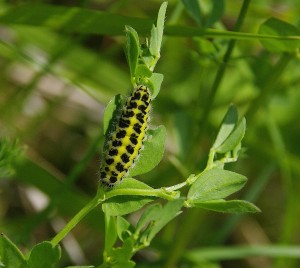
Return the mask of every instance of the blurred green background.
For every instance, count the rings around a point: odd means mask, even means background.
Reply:
[[[90,0],[74,1],[1,1],[0,8],[0,137],[17,138],[25,148],[24,159],[17,166],[13,176],[0,176],[0,229],[24,251],[41,241],[51,239],[79,209],[95,195],[97,187],[99,162],[103,142],[102,125],[103,110],[110,99],[116,94],[129,94],[131,86],[128,67],[124,53],[125,38],[124,25],[129,24],[145,37],[156,17],[161,1],[141,1],[133,0],[111,1]],[[226,167],[247,176],[249,181],[244,189],[235,197],[244,198],[253,202],[262,210],[261,214],[236,216],[215,213],[197,209],[185,211],[161,232],[149,249],[138,253],[135,257],[138,267],[287,267],[300,267],[299,259],[284,259],[279,256],[245,258],[206,264],[188,259],[185,255],[189,250],[210,247],[249,245],[297,245],[300,241],[299,179],[300,175],[300,104],[299,51],[280,53],[267,51],[258,39],[237,40],[225,66],[224,58],[230,40],[221,36],[205,38],[187,37],[175,32],[170,36],[166,30],[161,56],[156,71],[165,74],[162,89],[153,103],[151,126],[163,124],[167,127],[167,141],[164,159],[157,168],[139,179],[154,187],[169,186],[183,181],[192,173],[199,173],[205,166],[209,150],[225,112],[231,103],[235,104],[240,114],[246,116],[247,130],[244,142],[245,151],[241,160]],[[233,31],[244,1],[200,1],[201,13],[196,21],[192,10],[186,10],[187,1],[169,0],[165,25],[187,25],[200,28],[208,27]],[[94,211],[64,240],[61,267],[73,264],[101,264],[104,234],[103,215],[99,209]],[[240,32],[257,33],[260,25],[270,17],[275,17],[299,27],[300,2],[296,1],[263,0],[250,2]],[[134,222],[138,214],[128,217]],[[220,74],[224,65],[224,73]]]

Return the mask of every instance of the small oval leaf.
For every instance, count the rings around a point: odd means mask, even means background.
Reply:
[[[0,267],[14,267],[18,268],[26,266],[25,265],[25,261],[24,257],[21,252],[14,243],[10,240],[3,234],[1,234],[0,237]]]
[[[115,96],[110,100],[105,109],[103,119],[103,131],[106,136],[110,131],[113,131],[115,118],[119,117],[118,116],[119,111],[120,111],[123,104],[123,97],[119,94]]]
[[[136,69],[135,74],[136,79],[138,80],[144,77],[149,77],[147,78],[151,77],[152,73],[152,71],[144,64],[139,64]]]
[[[243,138],[245,134],[246,128],[246,120],[244,117],[241,121],[231,133],[225,141],[217,148],[214,150],[218,153],[223,153],[223,154],[228,152],[231,151],[236,148]]]
[[[126,36],[127,40],[125,52],[129,67],[130,71],[131,77],[135,77],[136,70],[138,62],[138,58],[140,53],[140,49],[139,38],[137,32],[131,27],[126,25],[125,28]]]
[[[149,79],[149,87],[151,94],[151,98],[152,100],[155,99],[159,92],[161,87],[162,82],[164,77],[163,74],[157,73],[153,73]]]
[[[203,172],[198,178],[192,185],[188,193],[188,199],[192,201],[193,203],[217,199],[224,198],[235,192],[239,190],[243,187],[247,180],[245,176],[229,171],[221,169],[215,168],[216,169],[211,169]]]
[[[230,106],[222,122],[217,136],[212,148],[214,149],[220,146],[228,137],[235,127],[238,120],[238,114],[236,109],[235,106]]]
[[[38,244],[31,250],[28,261],[28,267],[50,267],[48,268],[54,267],[55,264],[59,261],[61,254],[60,247],[59,245],[55,246],[53,246],[50,242],[46,241],[43,242]]]
[[[260,209],[253,204],[249,202],[242,200],[231,200],[227,201],[223,199],[218,199],[220,200],[205,201],[207,202],[192,203],[191,205],[195,207],[198,207],[218,212],[229,213],[255,213],[260,212]]]
[[[141,152],[139,157],[136,161],[134,165],[129,171],[128,176],[132,177],[146,173],[152,170],[156,166],[158,165],[162,158],[164,153],[165,140],[166,136],[166,130],[164,126],[160,126],[155,129],[147,131],[147,138],[144,142],[144,148]]]

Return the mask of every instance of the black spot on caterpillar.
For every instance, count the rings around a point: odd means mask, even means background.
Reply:
[[[147,125],[149,117],[150,105],[151,99],[149,89],[145,86],[141,85],[135,88],[134,88],[131,94],[128,98],[116,125],[115,131],[111,134],[106,146],[100,168],[100,182],[107,187],[112,187],[121,181],[138,157],[143,146],[143,142],[146,136]]]

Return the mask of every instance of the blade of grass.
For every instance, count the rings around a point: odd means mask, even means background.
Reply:
[[[185,258],[191,261],[197,262],[205,260],[215,260],[213,261],[227,260],[240,259],[257,256],[262,256],[275,258],[279,256],[283,257],[294,258],[300,258],[300,247],[298,246],[273,245],[272,246],[268,245],[264,246],[256,245],[250,246],[226,247],[220,247],[195,249],[190,251],[185,254]]]
[[[51,29],[71,33],[97,34],[108,35],[123,35],[124,31],[125,25],[129,25],[139,32],[140,35],[148,35],[154,22],[154,19],[137,18],[133,17],[125,16],[104,12],[89,10],[76,7],[69,7],[39,4],[25,4],[10,9],[0,17],[0,23],[10,25],[16,25],[16,24],[37,26],[38,27],[47,27]],[[235,32],[212,29],[205,29],[193,27],[176,25],[166,26],[164,31],[165,35],[192,37],[196,36],[215,37],[245,40],[267,39],[290,40],[300,40],[300,36],[277,36],[238,32],[239,28],[235,28]],[[179,12],[182,10],[178,7]],[[240,23],[237,21],[236,26]]]
[[[266,126],[268,130],[272,140],[278,159],[279,166],[281,171],[281,175],[285,192],[286,198],[285,212],[283,216],[281,231],[281,236],[280,234],[278,243],[286,244],[294,242],[294,234],[297,232],[299,223],[298,221],[299,217],[299,209],[295,209],[295,206],[298,202],[298,193],[297,188],[294,182],[292,176],[291,169],[286,153],[285,144],[280,130],[272,115],[271,115],[269,111],[266,111],[267,116],[266,121]],[[290,267],[294,267],[294,265],[291,261],[284,258],[278,258],[275,263],[275,267],[281,267],[285,266]]]

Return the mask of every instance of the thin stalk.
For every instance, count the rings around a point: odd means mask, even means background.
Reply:
[[[224,56],[221,64],[220,64],[213,84],[204,108],[203,116],[202,120],[203,128],[205,128],[210,111],[211,111],[214,100],[221,83],[224,77],[224,74],[227,67],[227,63],[229,62],[230,58],[236,43],[236,40],[232,39],[229,42],[228,47]],[[234,31],[238,32],[241,28],[243,22],[246,16],[247,11],[251,0],[244,0],[241,10],[234,28]]]
[[[112,197],[123,195],[142,196],[150,196],[162,198],[168,200],[173,200],[179,197],[179,193],[172,191],[168,191],[163,188],[146,190],[144,189],[116,189],[108,192],[104,192],[102,188],[99,188],[97,195],[80,210],[64,227],[51,241],[52,245],[57,245],[80,221],[92,210],[100,204]]]
[[[188,26],[176,25],[167,25],[165,29],[165,35],[169,36],[186,37],[195,37],[214,38],[218,37],[224,39],[247,40],[286,40],[290,41],[299,42],[300,38],[299,36],[277,35],[260,34],[254,33],[240,32],[239,30],[235,29],[232,31],[216,29],[205,29]],[[140,32],[139,29],[135,28],[137,30]]]
[[[175,192],[169,192],[164,189],[165,188],[162,188],[158,189],[152,189],[148,190],[142,189],[118,189],[105,193],[105,200],[106,200],[115,196],[126,195],[144,196],[148,196],[159,197],[168,200],[173,200],[177,198],[178,198],[178,194]]]
[[[75,227],[83,218],[101,202],[98,195],[96,195],[95,198],[94,198],[88,203],[71,219],[63,228],[51,241],[51,243],[55,246]]]
[[[186,259],[196,262],[206,260],[216,261],[225,260],[242,259],[253,256],[277,257],[279,256],[293,258],[300,258],[300,247],[298,246],[270,245],[263,246],[255,245],[250,246],[224,247],[204,248],[192,250],[186,253],[185,256]]]

